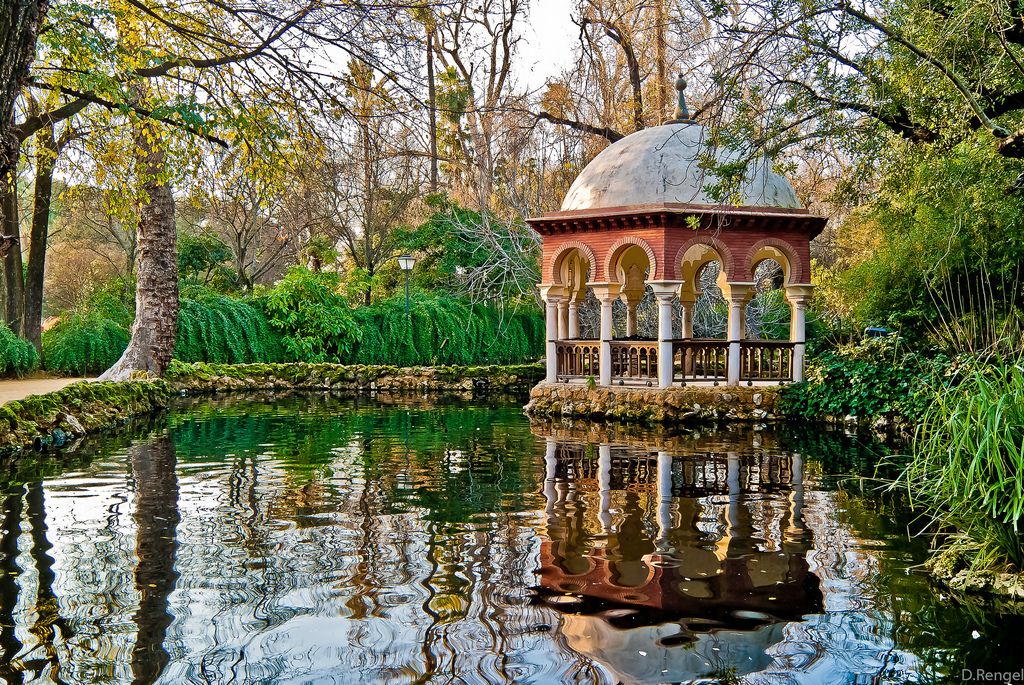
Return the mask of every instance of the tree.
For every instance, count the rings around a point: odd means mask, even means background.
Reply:
[[[460,0],[437,13],[437,55],[445,70],[441,77],[447,92],[443,94],[445,117],[450,128],[449,157],[460,160],[462,174],[477,207],[483,210],[491,207],[494,171],[504,136],[513,129],[507,114],[523,109],[521,101],[518,107],[512,106],[517,98],[511,94],[513,62],[519,40],[520,22],[525,18],[526,6],[521,0]]]
[[[713,16],[715,49],[707,48],[710,82],[716,87],[714,120],[723,120],[729,136],[755,141],[755,151],[773,154],[818,138],[845,140],[847,150],[870,154],[885,146],[878,135],[881,130],[921,145],[947,144],[968,139],[976,130],[986,133],[1001,156],[1024,159],[1024,22],[1014,6],[1002,0],[940,4],[903,0],[892,4],[873,5],[851,2],[780,2],[767,7],[753,1],[719,6]]]
[[[29,78],[29,69],[35,54],[37,35],[48,10],[49,0],[4,0],[0,12],[0,178],[5,178],[17,168],[20,140],[13,129],[15,104]]]
[[[309,107],[315,110],[335,99],[331,81],[312,67],[311,52],[329,45],[362,56],[368,62],[377,63],[374,46],[395,14],[392,6],[326,6],[316,3],[281,4],[200,2],[184,7],[172,4],[133,2],[128,5],[60,5],[42,42],[47,50],[69,54],[61,66],[34,74],[33,87],[60,93],[62,103],[20,123],[20,133],[29,135],[91,105],[107,109],[132,128],[139,153],[138,196],[144,199],[139,226],[139,285],[134,339],[120,362],[104,376],[122,379],[134,371],[161,373],[170,357],[177,306],[164,298],[176,296],[177,281],[171,182],[196,157],[197,140],[220,145],[243,144],[255,137],[280,137]],[[254,103],[278,116],[270,125],[252,112]]]

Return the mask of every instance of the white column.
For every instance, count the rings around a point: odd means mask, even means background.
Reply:
[[[787,300],[791,303],[791,323],[790,340],[793,344],[793,379],[796,383],[804,379],[804,367],[806,340],[806,306],[813,291],[813,286],[809,284],[791,285],[785,288]]]
[[[626,301],[626,337],[632,337],[636,335],[637,325],[637,308],[638,302],[630,299]]]
[[[580,335],[578,309],[580,308],[577,300],[573,299],[568,304],[568,339],[578,339]]]
[[[658,352],[658,366],[659,388],[667,388],[672,386],[674,365],[673,354],[672,305],[676,298],[679,284],[674,282],[659,282],[650,284],[657,300],[658,306],[658,339],[659,343]]]
[[[557,382],[557,376],[558,372],[557,363],[556,343],[558,339],[558,308],[562,298],[554,286],[541,287],[541,296],[545,303],[546,343],[546,374],[545,381],[551,383]]]
[[[682,306],[681,336],[684,340],[693,338],[693,313],[697,295],[691,293],[689,294],[684,294],[680,296],[680,302]]]
[[[728,385],[738,385],[740,380],[741,341],[744,337],[744,309],[754,289],[754,283],[727,283],[729,304],[728,327],[729,354],[728,361]]]
[[[803,473],[803,462],[802,455],[795,453],[791,457],[792,463],[792,485],[790,527],[791,532],[795,533],[803,528],[802,511],[804,500]]]
[[[619,284],[610,283],[592,286],[597,297],[601,303],[599,337],[600,341],[599,376],[599,385],[606,386],[611,386],[611,347],[610,343],[613,337],[613,321],[612,316],[614,300],[619,296]]]
[[[568,332],[568,300],[563,298],[558,304],[558,340],[564,340],[569,337]]]

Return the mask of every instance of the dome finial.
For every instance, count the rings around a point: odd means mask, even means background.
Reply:
[[[665,124],[684,123],[695,123],[693,119],[691,118],[686,104],[684,91],[688,85],[682,73],[679,73],[674,82],[674,86],[678,93],[676,107],[672,118],[664,122]]]

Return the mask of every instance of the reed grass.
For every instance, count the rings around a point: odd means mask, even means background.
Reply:
[[[932,520],[930,530],[939,532],[940,548],[956,548],[974,570],[1001,568],[1011,564],[1024,571],[1024,314],[994,297],[990,279],[985,275],[975,286],[937,293],[940,316],[931,338],[948,352],[954,360],[944,377],[934,379],[930,400],[919,418],[910,456],[898,481],[914,505]]]

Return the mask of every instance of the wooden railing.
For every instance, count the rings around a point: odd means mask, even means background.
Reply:
[[[729,363],[729,342],[725,340],[677,339],[672,342],[673,382],[708,381],[727,382]],[[745,340],[740,342],[740,381],[791,381],[793,377],[793,343],[785,341],[761,341]],[[611,377],[615,380],[637,380],[658,382],[659,344],[655,341],[610,341]],[[558,377],[600,377],[600,340],[563,340],[555,343]]]
[[[724,340],[713,340],[686,339],[673,341],[673,382],[681,382],[703,380],[726,381],[728,374],[728,358],[729,342]]]
[[[611,355],[611,375],[613,379],[628,379],[653,380],[656,384],[658,376],[658,342],[612,341],[610,345]]]
[[[583,377],[592,376],[596,379],[599,375],[600,342],[591,340],[582,341],[578,340],[560,341],[555,342],[558,376]]]
[[[793,376],[793,343],[786,341],[765,341],[743,340],[740,347],[740,380],[792,381]]]

